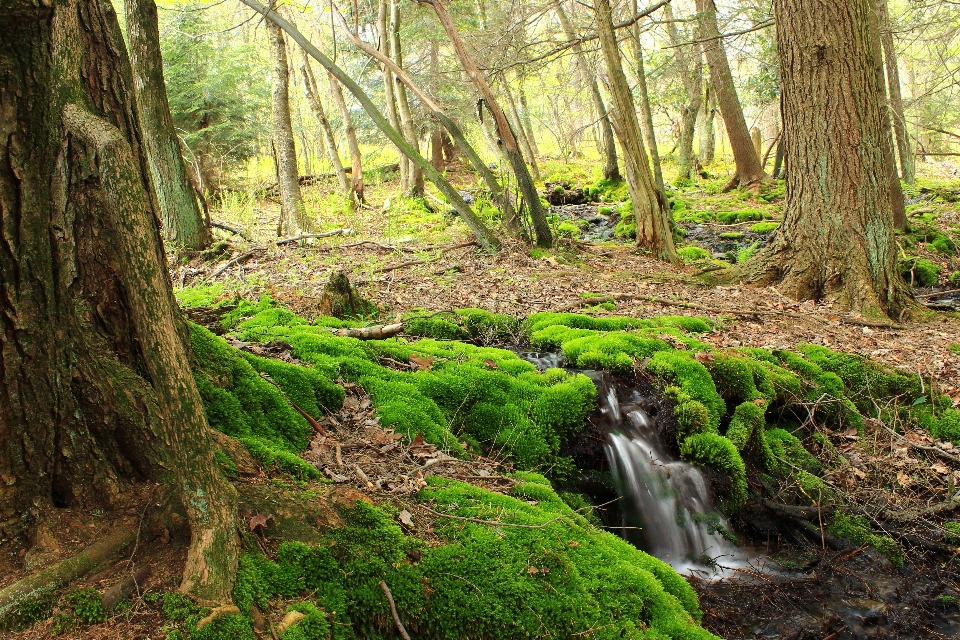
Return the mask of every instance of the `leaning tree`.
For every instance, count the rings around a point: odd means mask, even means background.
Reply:
[[[899,316],[911,303],[911,293],[898,272],[888,171],[889,156],[884,147],[889,137],[884,109],[882,75],[876,72],[880,65],[877,26],[870,0],[833,0],[827,3],[804,0],[774,0],[781,75],[785,154],[789,168],[786,181],[786,206],[783,223],[768,247],[746,265],[737,277],[764,284],[777,284],[783,292],[799,299],[827,300],[869,315]]]
[[[0,0],[0,219],[0,538],[7,544],[30,543],[31,532],[59,507],[119,505],[130,483],[147,479],[164,481],[181,491],[192,533],[181,589],[206,603],[229,602],[237,560],[236,494],[215,463],[210,434],[184,349],[185,326],[177,310],[164,258],[141,129],[133,98],[131,69],[112,4],[101,0]]]

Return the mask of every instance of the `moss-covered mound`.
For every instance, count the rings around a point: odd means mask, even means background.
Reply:
[[[243,614],[226,619],[234,640],[253,638],[250,613],[254,606],[265,612],[279,599],[297,602],[290,607],[306,616],[280,635],[281,640],[310,640],[396,637],[395,626],[380,581],[388,584],[403,624],[414,637],[461,639],[533,637],[547,632],[554,637],[637,638],[714,638],[696,625],[701,615],[695,593],[668,565],[644,553],[614,535],[596,529],[561,500],[544,477],[533,474],[518,474],[521,480],[507,496],[448,479],[433,478],[419,496],[433,511],[476,521],[437,517],[433,523],[434,536],[429,544],[401,528],[395,512],[360,502],[343,513],[346,526],[329,531],[321,544],[283,543],[274,559],[257,554],[243,555],[233,598]],[[191,632],[204,610],[178,611],[177,633]],[[422,527],[419,520],[434,515],[413,508],[414,527]],[[213,637],[203,629],[191,637]]]

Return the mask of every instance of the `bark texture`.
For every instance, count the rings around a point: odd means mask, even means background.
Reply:
[[[870,315],[887,315],[896,319],[910,303],[910,294],[896,267],[897,247],[893,232],[890,197],[883,141],[886,135],[882,111],[882,83],[877,73],[878,36],[870,0],[838,0],[814,2],[807,0],[774,0],[781,75],[785,154],[789,168],[786,179],[786,209],[783,223],[768,248],[745,266],[746,276],[756,282],[779,285],[780,290],[798,299],[828,300]]]
[[[174,301],[158,229],[142,135],[134,105],[132,73],[112,5],[94,0],[67,0],[50,9],[23,2],[6,2],[0,12],[0,76],[0,259],[0,537],[21,540],[49,509],[59,506],[110,505],[119,499],[129,481],[169,478],[181,489],[193,535],[181,589],[208,603],[229,602],[237,558],[234,488],[222,478],[182,341],[182,321]]]
[[[364,201],[364,182],[362,168],[362,155],[360,151],[355,128],[343,94],[341,84],[335,75],[328,71],[328,78],[332,96],[342,118],[349,151],[351,156],[351,174],[353,197],[359,203]]]
[[[406,86],[394,72],[396,98],[404,136],[411,145],[419,151],[420,146],[413,115],[410,106]],[[391,27],[389,35],[393,60],[398,68],[403,69],[403,52],[400,35],[401,22],[398,0],[391,0]],[[424,193],[424,178],[422,170],[416,163],[409,161],[409,171],[407,183],[403,185],[405,193],[412,197],[422,197]]]
[[[697,121],[703,101],[703,75],[697,45],[680,45],[688,39],[686,33],[680,34],[673,19],[672,7],[668,4],[663,9],[669,36],[675,52],[675,62],[685,90],[687,101],[683,108],[681,132],[679,146],[679,178],[689,179],[695,170],[696,161],[693,151],[693,142],[695,135]],[[690,55],[691,51],[696,55]]]
[[[702,164],[709,165],[714,161],[716,140],[715,138],[716,95],[708,81],[705,85],[705,95],[703,103],[703,111],[701,115],[700,142],[700,157]],[[699,64],[699,56],[697,61]]]
[[[703,44],[703,48],[710,72],[711,83],[716,93],[721,113],[734,156],[736,173],[726,188],[728,190],[740,186],[758,189],[760,184],[769,179],[762,167],[748,130],[717,24],[716,8],[713,0],[696,0],[701,37],[707,39]]]
[[[154,0],[125,0],[126,21],[135,92],[152,180],[158,203],[166,241],[190,250],[199,250],[208,245],[211,239],[210,231],[206,226],[183,159],[170,112],[165,87],[161,54],[157,10]]]
[[[902,179],[908,184],[913,184],[915,180],[915,161],[905,121],[898,66],[897,57],[890,24],[887,0],[877,0],[876,5],[885,66],[889,100],[892,116],[892,123],[899,155]]]
[[[644,149],[642,135],[630,89],[620,63],[620,55],[613,27],[611,6],[608,0],[596,0],[595,5],[596,17],[602,53],[604,58],[612,100],[617,131],[621,144],[627,172],[627,179],[637,226],[637,245],[649,250],[659,259],[675,263],[679,262],[674,245],[665,201],[655,185]]]
[[[273,139],[276,156],[278,180],[281,199],[281,226],[287,235],[298,235],[303,232],[312,230],[313,226],[307,215],[300,188],[297,159],[294,140],[289,100],[289,68],[283,31],[272,23],[267,23],[267,28],[272,66],[272,123]]]
[[[577,36],[563,6],[559,0],[553,4],[567,40],[572,43],[576,63],[584,82],[589,89],[600,126],[604,159],[603,178],[616,183],[621,180],[617,156],[616,145],[612,126],[599,86],[596,76],[590,68],[581,44],[577,40]]]
[[[667,202],[663,179],[662,168],[647,85],[643,52],[640,38],[639,25],[635,22],[632,27],[632,43],[637,71],[637,88],[640,94],[640,104],[642,115],[640,122],[650,156],[656,188],[665,206]],[[636,0],[631,0],[631,10],[633,15],[637,15],[637,7]]]

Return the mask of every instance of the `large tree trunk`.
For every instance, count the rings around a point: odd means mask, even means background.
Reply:
[[[910,303],[910,294],[896,267],[897,247],[892,228],[891,204],[883,142],[885,134],[881,95],[884,87],[877,73],[878,35],[870,0],[836,0],[830,3],[811,3],[806,0],[775,0],[785,151],[789,169],[786,180],[786,208],[783,223],[767,249],[746,264],[743,275],[762,284],[778,284],[779,290],[799,299],[828,300],[871,316],[884,314],[896,319]]]
[[[350,183],[348,179],[337,148],[336,141],[332,128],[321,103],[318,87],[306,52],[304,50],[302,72],[304,80],[306,97],[315,116],[322,127],[328,158],[335,173],[343,195],[352,202]]]
[[[608,0],[595,0],[596,18],[601,48],[605,63],[614,112],[614,118],[627,170],[627,178],[637,229],[637,245],[649,250],[659,259],[675,263],[679,262],[672,237],[666,203],[654,183],[644,149],[642,135],[630,89],[620,63],[620,55],[613,27],[611,6]]]
[[[0,52],[0,158],[0,390],[0,537],[16,544],[55,507],[108,506],[118,504],[131,481],[165,480],[181,490],[193,534],[181,589],[207,603],[229,602],[237,560],[236,491],[221,475],[182,340],[182,326],[172,293],[150,191],[149,172],[133,97],[133,77],[112,4],[95,0],[65,0],[50,8],[19,0],[2,2]]]
[[[405,84],[394,74],[396,82],[396,96],[404,135],[410,144],[419,151],[419,145],[420,141],[416,131]],[[390,39],[393,59],[397,67],[403,69],[403,53],[400,35],[400,14],[398,0],[391,0],[391,22]],[[422,197],[424,193],[424,178],[422,170],[411,160],[408,182],[404,187],[406,195],[413,197]]]
[[[433,8],[465,71],[474,84],[492,115],[499,139],[498,144],[510,164],[528,209],[534,228],[537,244],[546,247],[552,246],[552,234],[548,225],[545,212],[533,179],[521,153],[517,138],[489,85],[471,58],[462,39],[457,31],[452,19],[440,0],[415,0],[421,4],[427,4]]]
[[[681,132],[679,146],[679,177],[688,180],[696,169],[693,147],[697,121],[702,103],[703,77],[697,45],[691,46],[696,55],[690,56],[687,48],[692,45],[682,45],[687,38],[687,34],[683,33],[683,40],[676,27],[670,4],[664,6],[664,14],[671,42],[674,47],[676,64],[687,96],[687,101],[683,108]]]
[[[300,188],[297,161],[289,103],[289,70],[285,43],[282,29],[269,22],[267,28],[272,64],[272,130],[276,156],[278,180],[281,199],[281,229],[289,235],[296,235],[312,229],[313,225],[307,215]]]
[[[130,44],[130,56],[135,80],[134,85],[151,175],[167,242],[192,250],[202,249],[210,243],[211,235],[205,224],[183,159],[170,112],[165,87],[161,54],[157,10],[154,0],[125,0],[128,39]]]
[[[710,72],[712,86],[716,92],[720,109],[734,156],[736,173],[725,189],[727,190],[740,186],[758,190],[761,183],[769,179],[763,170],[749,133],[718,28],[714,0],[696,0],[701,37],[709,40],[702,43]]]
[[[876,4],[885,65],[889,99],[892,112],[892,122],[899,154],[902,178],[908,184],[913,184],[915,180],[915,161],[905,121],[897,58],[889,20],[888,5],[887,0],[877,0]]]
[[[576,63],[584,82],[588,87],[600,125],[604,158],[603,178],[610,181],[621,181],[618,164],[616,146],[613,130],[608,113],[601,94],[596,76],[589,66],[582,46],[577,40],[577,36],[560,0],[554,2],[554,7],[568,42],[574,43],[573,48]]]

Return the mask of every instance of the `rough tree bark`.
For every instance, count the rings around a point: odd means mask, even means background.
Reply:
[[[154,0],[125,0],[127,31],[134,77],[134,86],[152,180],[158,203],[166,241],[190,250],[201,250],[209,244],[212,236],[205,224],[183,159],[170,112],[165,87],[161,54],[157,10]]]
[[[542,204],[533,179],[520,151],[517,139],[504,113],[487,82],[471,58],[449,14],[439,0],[415,0],[420,4],[427,4],[433,8],[457,54],[463,68],[474,84],[492,115],[499,139],[498,144],[510,164],[527,207],[534,227],[537,244],[544,247],[552,246],[552,234],[546,219],[546,213]]]
[[[662,167],[647,86],[643,53],[640,37],[639,24],[635,21],[631,28],[631,42],[637,70],[638,89],[640,94],[640,106],[643,117],[640,122],[647,144],[653,169],[653,174],[656,187],[664,203],[667,203],[662,171]],[[631,0],[631,11],[633,15],[638,15],[636,0]]]
[[[674,21],[671,7],[668,3],[663,9],[670,39],[675,51],[675,62],[685,90],[687,101],[683,108],[681,133],[679,145],[679,178],[689,179],[694,171],[696,162],[693,150],[693,142],[695,135],[697,121],[703,100],[703,76],[697,44],[691,46],[696,55],[690,56],[688,49],[691,45],[682,45],[688,38],[685,32],[682,39]]]
[[[141,131],[134,104],[132,72],[112,4],[95,0],[66,0],[51,7],[25,0],[0,2],[0,70],[0,158],[0,446],[0,538],[17,544],[56,507],[118,505],[131,482],[165,479],[181,490],[192,533],[181,589],[206,603],[229,603],[237,561],[236,492],[220,472],[184,346],[184,328],[173,297],[158,228]]]
[[[280,226],[287,235],[298,235],[313,228],[313,224],[308,218],[300,189],[297,160],[289,104],[289,69],[283,30],[271,23],[267,23],[267,29],[272,65],[272,131],[276,157],[278,180],[281,199],[281,222]]]
[[[715,133],[716,97],[710,82],[705,82],[705,97],[703,103],[703,111],[701,115],[700,140],[700,158],[703,165],[709,165],[714,161],[715,153]]]
[[[304,50],[302,71],[307,99],[312,111],[322,127],[328,158],[335,173],[343,195],[352,201],[350,184],[348,179],[337,148],[336,141],[332,128],[321,103],[317,84],[306,52]]]
[[[588,87],[600,125],[604,158],[603,179],[618,183],[621,179],[618,163],[616,147],[612,125],[595,75],[590,68],[581,44],[577,40],[577,36],[560,0],[554,3],[554,7],[567,40],[572,43],[576,63],[584,82]]]
[[[637,229],[637,245],[649,250],[659,259],[675,263],[679,261],[674,245],[666,203],[654,184],[643,143],[642,135],[630,89],[620,63],[620,55],[613,27],[611,6],[608,0],[596,0],[595,9],[601,48],[605,63],[612,100],[615,127],[623,149],[627,178]]]
[[[879,39],[870,0],[838,0],[814,3],[804,0],[774,0],[781,78],[785,152],[789,168],[786,180],[786,208],[783,223],[769,245],[736,275],[763,284],[778,284],[779,290],[799,299],[828,300],[871,316],[886,315],[896,319],[911,305],[911,294],[896,269],[897,247],[893,231],[887,164],[883,147],[882,81],[876,72]]]
[[[769,180],[762,167],[748,130],[717,24],[716,8],[713,0],[696,0],[701,37],[707,40],[702,45],[708,64],[712,85],[716,93],[724,123],[734,156],[736,171],[732,179],[724,188],[728,191],[740,185],[758,191],[761,183]]]
[[[913,184],[915,180],[915,161],[905,121],[897,58],[890,24],[887,0],[877,0],[876,4],[881,40],[886,71],[886,78],[894,131],[900,160],[901,174],[905,183]]]
[[[353,193],[353,198],[359,203],[364,202],[364,183],[362,167],[362,155],[359,148],[355,127],[344,97],[341,85],[336,76],[328,70],[328,77],[331,94],[343,121],[344,131],[351,157],[351,186]]]
[[[270,8],[254,0],[240,0],[245,4],[264,16],[273,23],[279,26],[318,62],[326,69],[333,82],[340,83],[347,88],[358,101],[377,126],[400,151],[420,166],[427,178],[433,182],[477,237],[478,241],[485,250],[492,253],[499,250],[500,244],[497,239],[464,201],[462,196],[416,149],[409,145],[401,133],[393,128],[362,88],[331,60],[305,38],[296,28]]]

